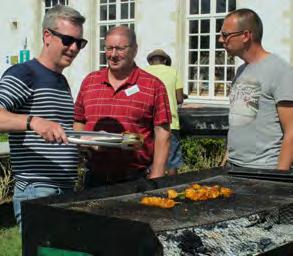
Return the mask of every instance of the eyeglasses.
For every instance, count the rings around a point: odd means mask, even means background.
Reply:
[[[49,31],[55,36],[56,36],[61,39],[63,45],[66,46],[70,46],[74,43],[76,43],[77,47],[79,50],[85,47],[88,41],[84,39],[77,38],[67,35],[62,34],[49,28],[48,27],[48,31]]]
[[[118,53],[124,53],[129,46],[130,48],[130,45],[127,45],[123,46],[119,47],[121,46],[105,46],[104,48],[105,52],[111,52],[115,49]]]
[[[224,40],[228,38],[227,37],[231,36],[232,35],[239,35],[243,33],[244,31],[243,29],[242,31],[230,32],[225,32],[221,31],[220,33],[222,37]]]

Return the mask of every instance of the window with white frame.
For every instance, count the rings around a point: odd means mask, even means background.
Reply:
[[[187,49],[187,69],[188,93],[190,97],[206,99],[226,99],[229,93],[229,89],[235,72],[235,62],[233,57],[228,56],[221,44],[218,41],[220,31],[224,18],[228,12],[236,9],[236,0],[188,0],[187,9]]]
[[[63,5],[68,5],[68,0],[45,0],[45,12],[46,12],[53,7],[58,4]]]
[[[135,16],[135,0],[100,0],[98,4],[98,11],[99,9],[98,16],[98,25],[99,51],[98,49],[99,54],[98,58],[99,68],[102,68],[106,66],[106,61],[104,49],[104,38],[107,31],[112,27],[119,25],[124,25],[130,27],[134,30]]]

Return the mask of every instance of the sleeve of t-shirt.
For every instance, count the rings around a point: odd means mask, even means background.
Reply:
[[[284,62],[280,65],[278,65],[277,70],[273,71],[277,74],[276,79],[274,82],[274,96],[276,103],[278,103],[282,101],[292,101],[293,103],[293,68],[288,64]]]
[[[156,78],[154,87],[155,89],[155,98],[154,117],[154,126],[158,126],[171,123],[171,118],[169,102],[166,89],[163,83],[158,79],[157,80]]]
[[[33,93],[32,86],[33,73],[31,69],[27,65],[23,64],[18,64],[13,66],[6,70],[1,78],[0,83],[0,108],[4,108],[10,111],[14,111],[22,107],[28,99]]]

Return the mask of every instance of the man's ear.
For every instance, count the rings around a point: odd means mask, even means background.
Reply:
[[[46,46],[48,46],[50,44],[51,40],[52,37],[50,32],[48,30],[44,30],[43,35],[43,41]]]
[[[243,32],[244,38],[244,42],[247,42],[252,40],[252,36],[253,36],[252,32],[250,30],[246,30]]]

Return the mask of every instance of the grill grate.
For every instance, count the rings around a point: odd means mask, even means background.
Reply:
[[[282,223],[289,224],[293,224],[293,204],[288,204],[290,205],[285,205],[280,207],[279,210],[280,214],[279,215],[281,224]]]

